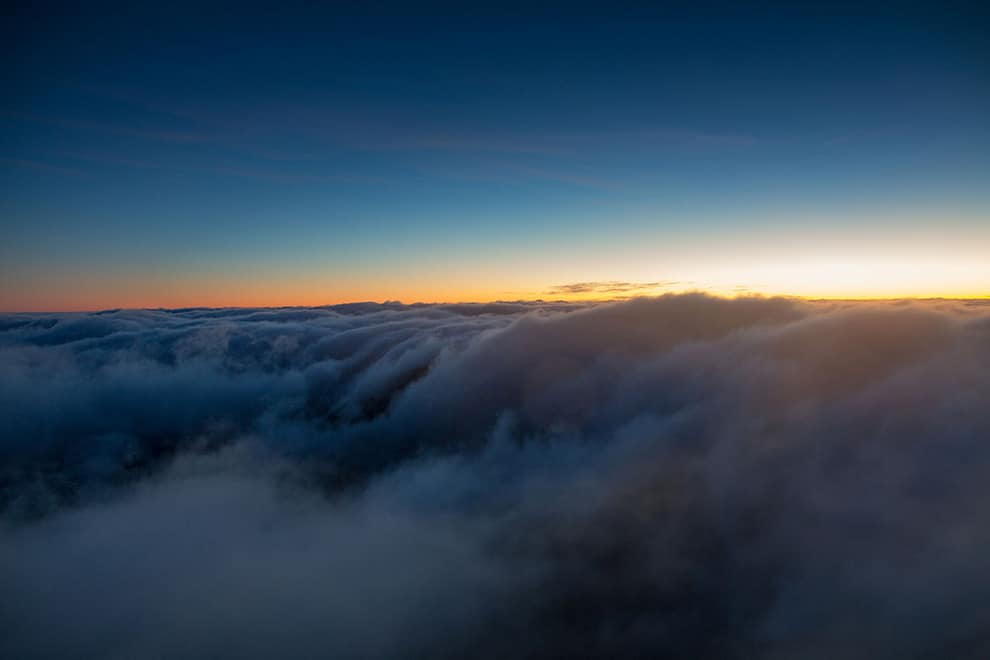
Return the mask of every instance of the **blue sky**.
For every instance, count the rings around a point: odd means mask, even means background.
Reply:
[[[879,10],[863,4],[796,7],[778,4],[594,8],[566,5],[455,8],[281,4],[263,11],[209,4],[155,8],[94,5],[85,8],[27,7],[5,22],[0,137],[0,306],[13,310],[204,304],[312,304],[369,298],[419,300],[537,297],[557,284],[584,281],[677,281],[719,292],[735,287],[801,295],[974,295],[988,290],[990,156],[990,50],[985,39],[986,16],[977,4],[907,4]],[[814,261],[850,265],[845,281],[877,264],[897,264],[875,284],[827,286],[834,271],[754,282],[771,261],[783,272]],[[913,264],[930,270],[929,287],[902,280]]]

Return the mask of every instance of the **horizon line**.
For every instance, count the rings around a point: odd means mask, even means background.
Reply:
[[[126,306],[72,309],[0,309],[0,314],[107,314],[124,311],[150,311],[173,312],[204,310],[239,310],[318,309],[344,306],[373,304],[383,306],[392,305],[408,307],[417,306],[510,304],[581,304],[596,305],[677,296],[701,295],[714,298],[730,299],[751,298],[781,298],[812,303],[823,302],[955,302],[990,301],[990,292],[979,295],[899,296],[807,296],[780,293],[742,292],[734,294],[723,294],[700,290],[689,290],[678,292],[667,292],[655,295],[618,296],[607,298],[556,298],[552,299],[534,298],[509,299],[432,301],[419,300],[406,303],[399,299],[369,300],[370,299],[310,304],[213,305],[182,305],[173,307],[158,305],[130,307]]]

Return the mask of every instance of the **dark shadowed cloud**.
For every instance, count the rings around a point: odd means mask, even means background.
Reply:
[[[513,303],[450,305],[360,304],[321,308],[144,310],[0,316],[0,656],[21,658],[158,657],[227,658],[549,657],[820,658],[986,657],[990,642],[986,597],[990,590],[986,504],[990,499],[990,321],[986,306],[963,302],[815,303],[759,298],[722,299],[693,294],[596,305]]]

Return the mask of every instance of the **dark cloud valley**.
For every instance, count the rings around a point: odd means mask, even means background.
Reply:
[[[356,304],[322,308],[123,310],[94,314],[20,314],[0,316],[0,654],[12,658],[389,658],[394,657],[981,658],[990,653],[990,521],[990,317],[986,306],[964,302],[812,303],[776,298],[723,299],[688,293],[606,304],[514,303],[447,305]]]

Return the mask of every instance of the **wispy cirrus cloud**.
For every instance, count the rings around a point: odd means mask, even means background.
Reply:
[[[49,163],[33,159],[21,158],[0,157],[0,165],[6,165],[12,167],[66,175],[74,177],[87,177],[86,173],[70,167],[65,167],[61,165],[53,165]]]
[[[596,281],[579,282],[555,285],[547,289],[546,293],[552,295],[566,295],[589,294],[615,295],[653,292],[678,285],[682,282],[674,281],[634,282],[614,280]]]

